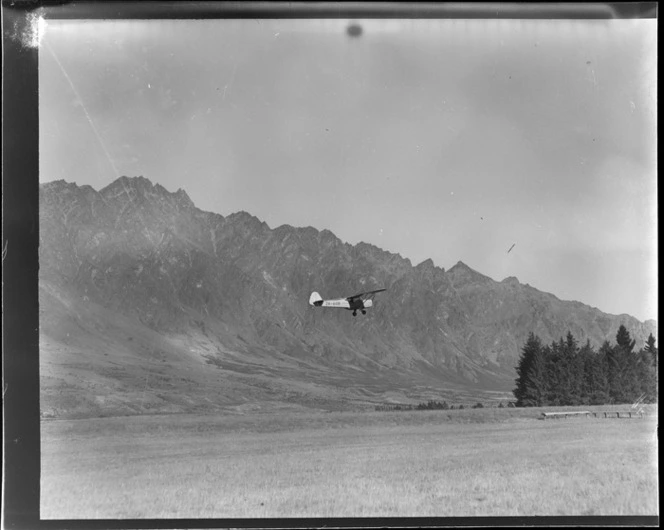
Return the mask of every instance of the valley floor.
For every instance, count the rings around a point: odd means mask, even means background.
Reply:
[[[42,519],[380,517],[582,515],[658,515],[657,411],[651,408],[645,419],[580,418],[549,421],[538,420],[543,409],[479,409],[458,411],[354,412],[222,416],[202,415],[173,415],[42,421],[41,515]]]

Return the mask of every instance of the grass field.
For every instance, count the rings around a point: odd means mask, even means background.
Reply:
[[[41,519],[114,518],[233,518],[574,515],[658,515],[657,444],[657,410],[651,409],[645,419],[598,419],[538,420],[543,409],[479,409],[456,411],[362,412],[220,416],[169,415],[79,420],[54,420],[42,422]]]

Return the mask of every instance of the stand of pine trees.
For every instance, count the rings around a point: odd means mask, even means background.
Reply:
[[[633,403],[637,401],[648,403],[657,402],[657,362],[658,350],[655,345],[655,339],[651,333],[643,348],[634,352],[635,343],[626,328],[621,325],[616,336],[616,344],[612,345],[607,341],[596,352],[588,342],[580,347],[570,331],[565,340],[554,341],[549,345],[543,345],[539,337],[531,333],[523,347],[517,368],[516,387],[513,392],[518,406],[561,406]]]

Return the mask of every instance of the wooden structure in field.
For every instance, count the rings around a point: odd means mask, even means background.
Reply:
[[[644,418],[644,410],[639,410],[637,411],[611,411],[595,412],[593,413],[594,417],[600,417],[609,418],[614,417],[619,418],[623,417],[624,418],[630,417],[629,418],[635,417]]]
[[[601,411],[597,412],[583,411],[572,411],[550,412],[542,412],[542,419],[556,419],[583,416],[588,417],[592,416],[596,418],[631,418],[633,417],[644,418],[644,412],[641,408],[640,410],[626,411]]]
[[[589,417],[591,413],[590,411],[564,411],[560,412],[543,412],[542,415],[543,419],[555,419],[572,417],[583,416]]]

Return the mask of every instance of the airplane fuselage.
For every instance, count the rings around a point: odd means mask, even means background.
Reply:
[[[372,300],[367,300],[355,299],[351,301],[344,299],[335,299],[331,300],[326,300],[320,301],[323,303],[313,303],[317,306],[342,308],[355,311],[360,310],[367,308],[372,307]]]
[[[345,298],[325,300],[316,292],[312,293],[309,300],[310,305],[317,307],[322,307],[339,308],[349,310],[353,312],[353,316],[356,316],[358,309],[362,314],[366,314],[366,309],[373,306],[372,296],[376,293],[384,291],[386,289],[380,289],[378,290],[370,291]]]

